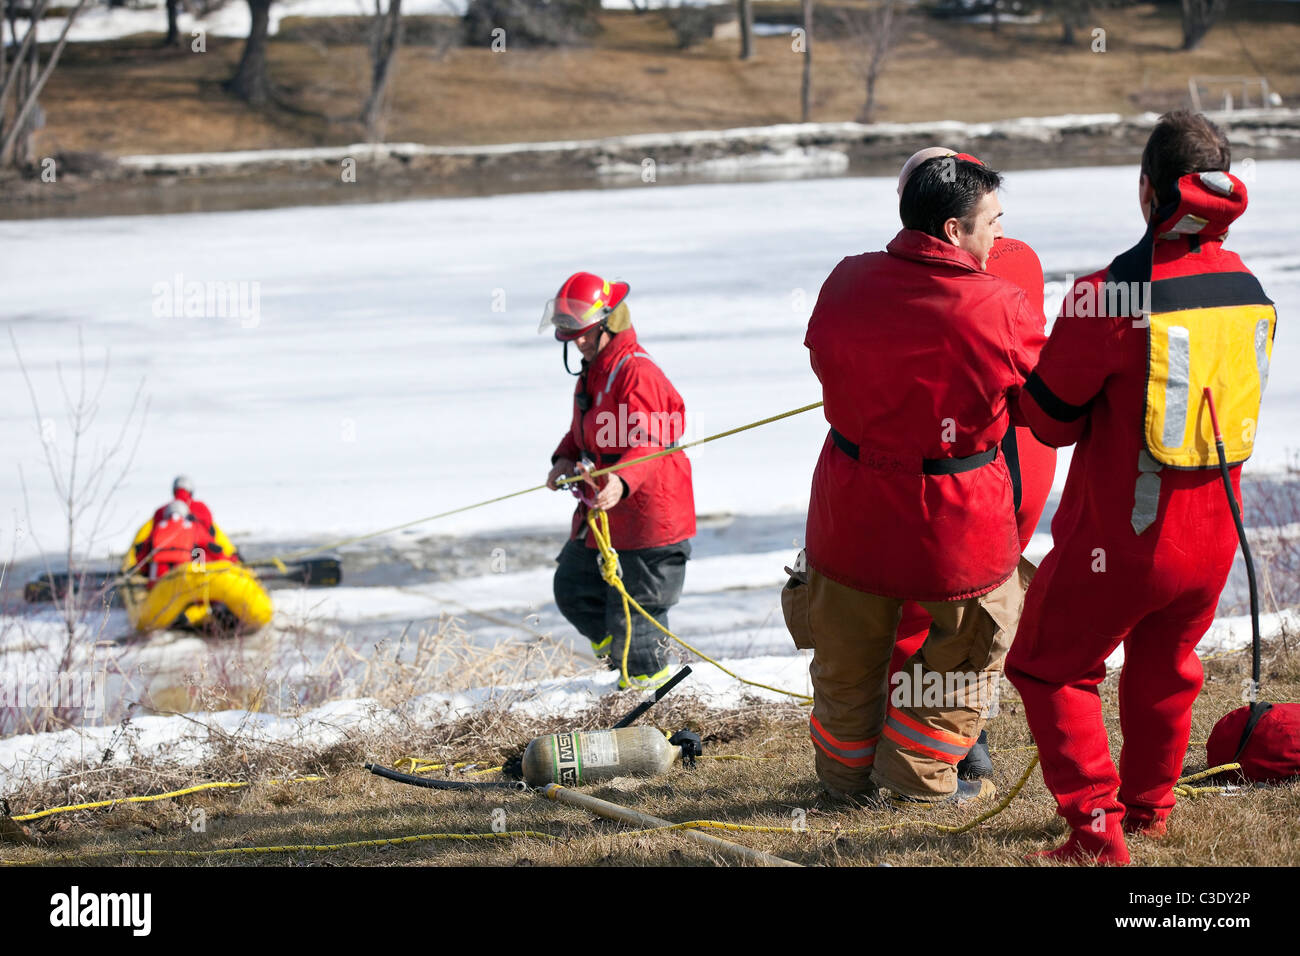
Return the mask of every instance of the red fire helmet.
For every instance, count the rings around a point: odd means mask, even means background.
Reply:
[[[554,326],[556,340],[565,341],[576,339],[588,329],[604,321],[625,299],[631,287],[625,282],[610,282],[592,273],[578,272],[566,279],[555,297],[546,303],[538,333]]]

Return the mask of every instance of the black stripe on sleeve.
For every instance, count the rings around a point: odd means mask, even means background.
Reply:
[[[1035,371],[1031,373],[1024,386],[1024,391],[1032,397],[1046,414],[1058,421],[1067,423],[1075,421],[1087,412],[1088,405],[1072,405],[1059,398],[1056,394],[1052,392]]]

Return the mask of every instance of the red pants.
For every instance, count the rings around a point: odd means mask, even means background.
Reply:
[[[1015,446],[1020,482],[1020,502],[1017,512],[1017,523],[1022,552],[1026,548],[1038,524],[1053,482],[1056,460],[1056,449],[1038,442],[1027,427],[1020,426],[1014,429]],[[909,602],[904,605],[890,666],[890,675],[896,674],[920,647],[928,634],[932,618],[917,603]],[[1004,453],[1008,449],[1004,439]],[[1009,465],[1011,456],[1007,453]]]
[[[1114,826],[1107,814],[1128,814],[1130,824],[1145,825],[1167,816],[1175,801],[1172,789],[1180,774],[1190,734],[1192,705],[1202,684],[1202,668],[1194,649],[1210,625],[1235,552],[1230,541],[1215,542],[1212,535],[1193,548],[1185,534],[1144,543],[1155,549],[1133,554],[1109,548],[1104,572],[1098,571],[1094,545],[1102,536],[1078,530],[1046,556],[1028,592],[1017,636],[1006,662],[1006,675],[1021,695],[1030,729],[1038,746],[1045,783],[1057,800],[1059,813],[1074,829],[1097,832]],[[1124,739],[1118,774],[1111,759],[1098,688],[1106,672],[1104,660],[1122,643],[1126,654],[1119,687],[1121,731]]]

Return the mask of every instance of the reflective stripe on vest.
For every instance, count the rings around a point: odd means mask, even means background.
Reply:
[[[815,746],[830,758],[847,766],[858,768],[872,766],[878,737],[873,737],[861,741],[843,742],[827,732],[815,716],[810,716],[810,736]]]
[[[627,353],[618,361],[608,377],[604,387],[597,395],[595,400],[595,404],[599,405],[604,396],[612,390],[612,386],[619,372],[628,359],[634,356],[649,359],[652,357],[647,353],[643,352]]]
[[[1269,335],[1270,323],[1266,317],[1257,321],[1255,336],[1256,359],[1259,378],[1259,385],[1261,396],[1267,385],[1270,361],[1269,356],[1270,339]]]
[[[1190,381],[1191,350],[1189,329],[1179,326],[1170,326],[1167,331],[1167,374],[1165,382],[1165,415],[1163,437],[1164,446],[1177,447],[1182,445],[1186,427]]]
[[[883,735],[904,749],[916,750],[941,761],[955,765],[966,755],[977,740],[926,725],[910,717],[891,705],[888,710]]]

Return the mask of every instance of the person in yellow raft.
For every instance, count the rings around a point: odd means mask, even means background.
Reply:
[[[233,543],[215,523],[206,504],[193,498],[193,482],[183,475],[173,482],[174,499],[157,510],[136,534],[120,568],[127,581],[121,589],[131,625],[142,632],[173,627],[185,627],[227,633],[238,630],[256,630],[270,621],[272,608],[269,596],[252,571],[244,566]]]

